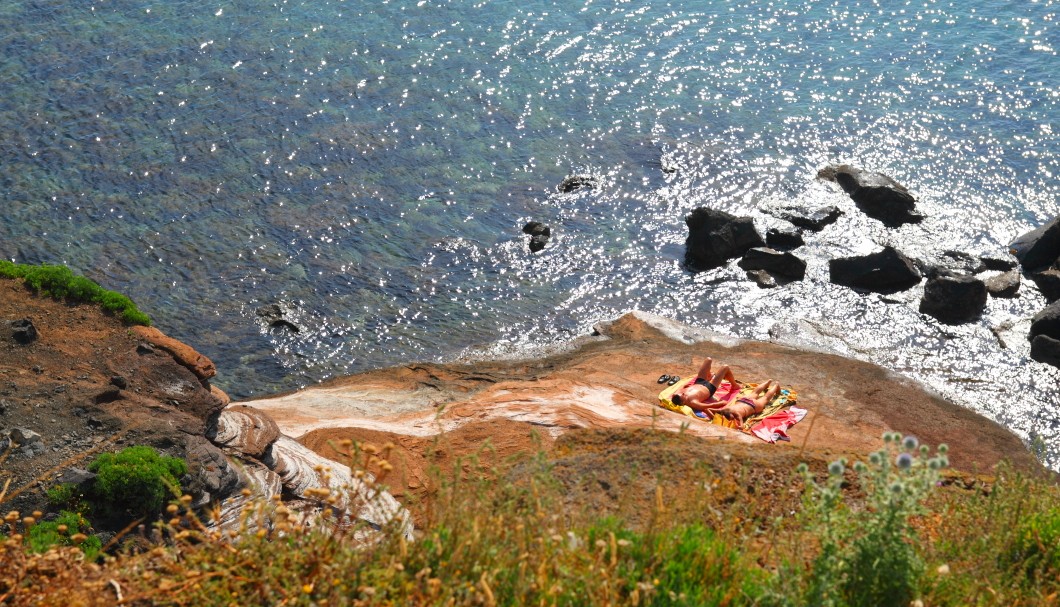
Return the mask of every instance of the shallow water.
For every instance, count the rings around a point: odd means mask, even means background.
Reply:
[[[188,1],[68,3],[46,0],[0,3],[0,181],[5,211],[0,219],[0,255],[21,262],[62,262],[133,298],[164,331],[191,343],[218,362],[220,386],[239,397],[295,388],[324,378],[412,360],[450,359],[473,352],[509,352],[584,335],[596,321],[638,308],[742,338],[802,340],[883,364],[999,421],[1034,443],[1053,468],[1060,464],[1058,370],[1028,360],[1027,321],[1045,302],[1029,282],[1015,300],[991,299],[982,321],[950,328],[916,312],[922,286],[897,296],[860,295],[827,282],[827,259],[892,245],[917,258],[942,250],[1003,251],[1007,242],[1058,213],[1058,2],[798,1],[544,2],[337,1],[242,3]],[[846,213],[796,252],[810,263],[806,280],[773,290],[758,290],[735,265],[695,275],[682,268],[685,214],[700,205],[753,216],[760,231],[783,224],[762,209],[788,205],[839,205]],[[814,180],[817,168],[838,160],[885,172],[913,190],[928,220],[893,231],[866,217],[833,185]],[[521,226],[530,219],[549,223],[554,234],[546,250],[530,255]],[[267,328],[254,310],[279,302],[302,332]],[[572,172],[598,175],[599,189],[559,195],[555,185]]]

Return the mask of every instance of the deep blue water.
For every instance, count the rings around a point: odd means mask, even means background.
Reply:
[[[827,259],[894,245],[914,257],[942,250],[1002,251],[1007,242],[1058,213],[1060,132],[1058,1],[938,1],[452,1],[162,2],[0,1],[0,196],[0,255],[22,263],[61,262],[133,298],[163,330],[200,348],[222,369],[216,383],[236,396],[261,395],[387,364],[514,351],[585,335],[593,323],[638,308],[740,337],[792,336],[890,367],[1005,424],[1038,447],[1050,464],[1060,463],[1058,371],[1028,359],[1027,321],[1045,302],[1029,282],[1016,300],[992,300],[982,321],[958,327],[943,326],[916,312],[922,287],[892,298],[857,294],[828,282]],[[762,210],[774,205],[836,204],[847,213],[797,252],[810,263],[806,280],[773,290],[757,289],[735,265],[695,275],[682,268],[685,214],[701,205],[753,216],[760,230],[783,223]],[[892,231],[859,213],[837,187],[814,180],[817,168],[839,160],[891,174],[916,194],[927,221]],[[521,227],[530,219],[549,223],[554,235],[546,250],[530,255]],[[303,332],[266,328],[254,310],[280,302]],[[559,195],[555,185],[572,172],[598,175],[598,190]]]

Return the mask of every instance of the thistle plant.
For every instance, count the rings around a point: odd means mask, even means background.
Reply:
[[[849,464],[843,459],[830,463],[828,479],[821,483],[816,482],[805,466],[800,466],[806,485],[803,514],[805,523],[819,539],[821,549],[813,562],[805,588],[805,604],[824,605],[907,605],[913,599],[924,566],[915,546],[911,517],[924,512],[923,503],[938,482],[940,470],[948,466],[947,447],[941,444],[933,456],[929,447],[919,445],[916,438],[888,432],[883,435],[884,448],[870,454],[867,462],[853,463],[853,472],[865,497],[863,505],[856,508],[845,499],[843,490]]]

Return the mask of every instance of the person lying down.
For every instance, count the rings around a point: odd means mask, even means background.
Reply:
[[[700,417],[708,417],[715,413],[739,424],[760,413],[780,391],[780,384],[772,379],[752,388],[746,388],[736,380],[729,365],[722,365],[716,371],[712,370],[714,359],[707,357],[694,378],[688,381],[670,394],[669,399],[675,405],[688,407]]]

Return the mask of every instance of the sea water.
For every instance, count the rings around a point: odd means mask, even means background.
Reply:
[[[380,1],[8,0],[0,2],[0,256],[24,263],[61,263],[135,299],[162,330],[194,345],[219,364],[218,384],[238,398],[292,389],[338,375],[410,361],[451,359],[475,353],[510,353],[586,335],[593,323],[638,308],[732,336],[804,342],[882,364],[1012,428],[1055,467],[1060,463],[1058,370],[1029,360],[1027,322],[1046,302],[1029,281],[1016,299],[991,299],[981,321],[945,326],[916,311],[923,286],[892,296],[860,294],[828,282],[827,260],[892,246],[924,259],[945,250],[1003,253],[1009,240],[1058,214],[1060,1],[764,0]],[[756,287],[735,264],[694,275],[683,266],[686,214],[702,205],[753,218],[760,232],[784,224],[766,211],[792,205],[810,209],[836,204],[846,213],[795,252],[809,263],[805,280],[770,290]],[[925,222],[892,230],[860,213],[835,185],[814,179],[819,167],[842,161],[890,175],[915,193]],[[531,254],[521,229],[528,220],[548,223],[553,233],[546,249]],[[569,174],[594,175],[598,188],[562,194],[555,187]],[[275,303],[298,329],[270,327],[256,310]]]

